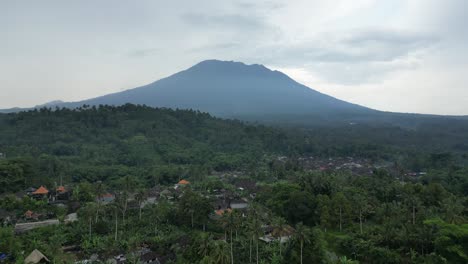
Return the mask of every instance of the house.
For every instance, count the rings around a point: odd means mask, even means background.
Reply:
[[[64,186],[60,186],[56,188],[57,195],[58,194],[63,193],[67,192],[67,191]]]
[[[78,221],[78,218],[77,213],[70,213],[72,214],[68,214],[65,218],[64,221],[65,223],[69,223]]]
[[[104,194],[98,197],[97,200],[99,202],[101,202],[105,204],[113,202],[115,199],[115,195],[110,193],[105,193],[107,194]]]
[[[29,187],[29,188],[25,190],[25,191],[28,196],[32,196],[33,194],[37,189],[33,187]]]
[[[165,189],[167,190],[163,190],[160,194],[160,197],[166,199],[170,200],[174,199],[174,195],[169,189]]]
[[[37,220],[43,215],[34,212],[30,210],[29,210],[24,213],[24,218],[27,220]]]
[[[236,200],[231,200],[230,203],[230,208],[235,209],[244,209],[248,207],[248,202],[244,200],[240,199],[234,199]]]
[[[269,243],[276,241],[278,241],[281,243],[286,243],[292,236],[294,232],[294,228],[288,225],[284,226],[284,227],[281,231],[281,232],[272,227],[267,225],[268,226],[263,226],[262,228],[264,232],[264,236],[260,237],[259,236],[259,240]]]
[[[36,249],[31,252],[31,253],[24,261],[25,264],[29,264],[46,263],[50,263],[50,260],[43,254],[38,250]]]
[[[180,180],[175,186],[174,189],[177,189],[178,187],[182,187],[190,185],[190,182],[184,179]]]
[[[49,190],[44,187],[45,186],[40,186],[36,191],[32,192],[32,196],[37,199],[43,199],[47,197],[49,193]]]
[[[0,226],[2,225],[6,225],[11,224],[14,217],[14,213],[11,213],[1,208],[0,209]]]
[[[141,263],[146,264],[161,264],[160,260],[159,262],[160,257],[157,253],[153,252],[147,252],[140,257]]]
[[[56,200],[62,200],[64,201],[69,200],[70,196],[70,191],[68,190],[63,186],[60,186],[56,188],[55,193]]]
[[[210,219],[214,220],[218,220],[225,214],[231,213],[232,211],[232,209],[228,208],[226,209],[221,209],[215,210],[213,214],[210,214]]]

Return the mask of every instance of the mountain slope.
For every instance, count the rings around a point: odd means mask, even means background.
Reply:
[[[159,107],[200,110],[219,117],[238,118],[243,120],[309,126],[329,124],[370,123],[382,123],[407,127],[415,127],[421,122],[434,119],[467,119],[463,117],[454,117],[382,112],[346,102],[321,93],[298,83],[286,75],[278,71],[273,71],[259,64],[247,65],[239,62],[208,60],[199,63],[188,69],[144,86],[112,94],[77,102],[67,102],[56,101],[43,105],[37,106],[32,108],[51,107],[60,107],[75,108],[84,105],[122,105],[128,103]],[[1,112],[16,112],[29,109],[12,108]]]
[[[200,63],[188,69],[145,86],[125,91],[78,102],[58,105],[79,106],[83,104],[96,105],[102,104],[115,105],[121,105],[127,103],[144,104],[149,106],[188,109],[194,109],[225,117],[280,115],[293,115],[316,114],[327,115],[339,113],[358,113],[373,112],[373,110],[360,106],[348,103],[318,92],[296,82],[281,72],[271,70],[261,65],[248,65],[238,62],[232,62],[209,60]]]

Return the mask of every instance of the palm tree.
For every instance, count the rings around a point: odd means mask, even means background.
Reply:
[[[212,248],[212,240],[213,238],[211,234],[209,233],[201,233],[200,235],[198,251],[198,254],[204,257],[208,256]]]
[[[211,257],[214,261],[214,263],[221,264],[227,264],[230,262],[229,257],[229,251],[227,247],[227,243],[225,241],[221,241],[219,240],[214,242],[214,246],[212,251],[211,252]]]
[[[295,236],[296,242],[297,240],[300,244],[300,263],[303,264],[303,251],[304,243],[310,243],[310,241],[308,238],[310,231],[308,227],[304,226],[302,222],[301,222],[297,224],[296,225]]]
[[[98,181],[95,189],[95,193],[97,202],[97,206],[96,215],[95,223],[97,223],[99,215],[100,210],[102,205],[102,202],[100,198],[101,198],[104,193],[104,189],[103,185],[101,181]]]
[[[279,244],[279,255],[281,258],[282,254],[282,250],[281,241],[283,236],[286,235],[287,229],[287,224],[285,219],[281,217],[277,217],[273,219],[273,230],[272,235],[278,240]]]
[[[255,241],[256,245],[256,263],[258,264],[259,262],[259,239],[262,232],[261,216],[259,207],[258,206],[253,204],[250,208],[249,213],[248,227],[249,233],[252,239],[252,241]],[[252,254],[252,249],[250,246],[250,262],[251,264]]]
[[[233,263],[233,231],[235,223],[235,221],[234,216],[232,211],[230,212],[225,211],[222,216],[220,220],[221,222],[221,226],[223,227],[225,234],[225,240],[227,244],[227,234],[229,230],[230,238],[230,249],[231,263]]]
[[[114,202],[108,205],[107,206],[111,212],[112,213],[114,213],[115,223],[115,233],[114,238],[116,242],[118,238],[118,221],[120,208],[119,204]]]
[[[142,210],[142,205],[145,200],[147,195],[146,194],[143,190],[140,190],[135,196],[135,198],[139,206],[139,219],[141,222]]]
[[[96,211],[96,207],[94,203],[87,203],[86,206],[81,209],[81,213],[82,213],[84,218],[87,219],[89,226],[89,236],[93,235],[92,234],[92,224]]]

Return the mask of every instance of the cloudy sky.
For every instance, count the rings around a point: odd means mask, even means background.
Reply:
[[[73,1],[53,0],[30,1],[16,0],[0,0],[0,108],[32,106],[54,100],[75,101],[143,85],[189,67],[204,59],[234,60],[249,63],[258,63],[284,72],[312,88],[345,100],[381,110],[442,114],[468,114],[468,28],[464,19],[468,11],[468,1],[464,0],[242,0],[184,0],[163,1],[157,0],[77,0]]]

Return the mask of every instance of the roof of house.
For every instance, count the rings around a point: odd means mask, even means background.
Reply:
[[[55,190],[58,192],[63,192],[61,193],[66,192],[66,190],[64,186],[60,186]]]
[[[181,180],[177,183],[183,185],[190,184],[190,182],[184,179]]]
[[[141,261],[145,262],[154,261],[152,260],[157,260],[160,256],[155,252],[151,252],[153,251],[149,252],[145,254],[143,254],[140,258]]]
[[[27,264],[34,264],[42,262],[40,261],[50,262],[50,260],[43,254],[40,251],[36,249],[34,250],[33,250],[29,256],[25,259],[24,263]]]
[[[232,212],[232,209],[228,208],[226,210],[220,209],[221,210],[216,210],[215,213],[216,215],[221,216],[225,213],[227,212],[228,213]]]
[[[30,187],[24,191],[29,192],[31,193],[37,190],[37,189],[33,187]]]
[[[35,192],[34,190],[33,194],[38,194],[42,195],[50,193],[49,192],[44,186],[40,186],[40,188],[38,188]]]

